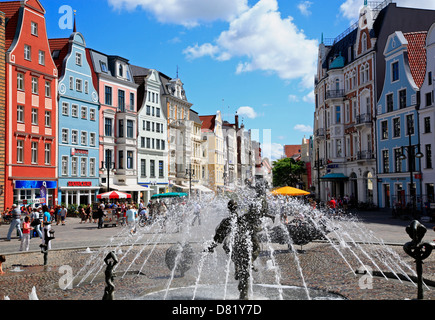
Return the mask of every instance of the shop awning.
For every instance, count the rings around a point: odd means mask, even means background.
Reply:
[[[213,193],[214,191],[202,185],[197,185],[192,187],[193,190],[198,190],[205,193]]]
[[[341,180],[349,180],[349,177],[348,177],[341,173],[330,173],[320,178],[322,180],[334,181]]]
[[[120,185],[118,185],[110,184],[110,188],[116,190],[124,192],[139,192],[152,190],[148,187],[147,187],[135,184],[122,186]]]

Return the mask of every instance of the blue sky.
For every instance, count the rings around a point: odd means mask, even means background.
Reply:
[[[314,107],[313,94],[313,82],[317,60],[317,47],[323,32],[325,38],[335,38],[357,19],[363,0],[164,0],[72,0],[56,1],[40,0],[47,12],[46,17],[49,38],[69,37],[72,29],[64,29],[59,21],[68,16],[66,11],[59,10],[64,4],[77,11],[77,28],[84,36],[90,48],[129,59],[132,64],[154,69],[176,78],[178,68],[179,77],[183,81],[188,99],[193,104],[193,109],[203,115],[215,114],[218,109],[222,112],[225,120],[232,122],[237,111],[248,129],[257,130],[265,155],[275,159],[281,157],[283,144],[301,144],[302,137],[312,135]],[[396,0],[399,6],[412,6],[435,9],[435,0]],[[267,132],[271,135],[271,139],[263,138],[263,132]]]

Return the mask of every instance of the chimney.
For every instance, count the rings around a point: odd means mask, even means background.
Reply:
[[[235,123],[237,131],[239,128],[239,117],[236,111],[235,119]]]

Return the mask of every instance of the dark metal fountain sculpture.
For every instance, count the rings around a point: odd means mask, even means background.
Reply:
[[[412,240],[412,241],[406,243],[403,248],[406,253],[410,256],[415,259],[416,264],[417,280],[418,291],[417,298],[419,300],[423,299],[423,276],[422,278],[423,270],[423,261],[430,256],[435,245],[434,243],[421,242],[427,231],[426,227],[416,220],[414,220],[410,225],[406,227],[406,231]]]
[[[193,263],[194,256],[194,252],[192,248],[189,243],[183,243],[178,242],[178,243],[172,246],[166,251],[165,260],[167,267],[172,271],[176,271],[180,272],[181,277],[184,277],[185,273],[192,267]]]
[[[105,272],[105,277],[106,285],[103,298],[102,300],[114,300],[114,293],[115,287],[113,282],[115,277],[115,276],[113,272],[114,267],[118,264],[119,261],[117,257],[114,252],[110,252],[106,257],[104,260],[107,266]]]
[[[40,244],[41,252],[42,254],[43,252],[44,261],[44,265],[45,267],[48,263],[48,257],[49,245],[51,240],[55,239],[54,235],[55,231],[48,227],[52,224],[48,222],[45,222],[44,233],[44,243]]]

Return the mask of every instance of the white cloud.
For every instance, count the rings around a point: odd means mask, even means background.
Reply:
[[[267,158],[271,160],[271,161],[275,161],[282,158],[284,154],[284,146],[280,144],[276,143],[263,143],[261,147],[262,149],[262,154],[263,158]]]
[[[219,50],[219,48],[208,43],[207,43],[200,46],[197,43],[195,46],[186,48],[183,52],[189,60],[190,59],[194,59],[205,56],[215,57]]]
[[[313,3],[309,1],[304,1],[300,3],[299,2],[298,6],[297,6],[300,11],[302,15],[307,16],[311,15],[311,11],[309,10],[311,6]]]
[[[248,117],[246,118],[255,119],[257,116],[257,114],[253,108],[248,106],[243,106],[245,107],[240,107],[237,111],[238,115]]]
[[[294,130],[306,133],[313,133],[313,128],[311,126],[300,124],[299,124],[294,127]]]
[[[291,94],[288,96],[289,101],[292,102],[299,102],[299,98],[295,95]]]
[[[212,0],[157,0],[108,0],[110,5],[119,10],[134,10],[139,7],[154,14],[157,20],[163,23],[171,23],[183,25],[189,27],[197,26],[201,22],[208,22],[218,20],[230,21],[236,16],[247,9],[247,0],[222,0],[218,1]]]
[[[358,19],[360,10],[364,3],[360,0],[346,0],[340,7],[340,13],[346,18],[353,22]],[[395,0],[394,2],[400,7],[410,7],[428,9],[435,9],[435,0]]]
[[[315,96],[314,91],[311,91],[310,93],[303,97],[303,101],[309,103],[313,103],[314,105],[315,101]]]
[[[218,60],[225,60],[238,57],[244,60],[238,63],[236,70],[238,74],[259,70],[277,74],[281,79],[288,80],[299,79],[303,88],[312,88],[316,70],[317,50],[317,40],[309,40],[305,35],[293,22],[293,17],[282,18],[278,9],[277,0],[259,0],[256,5],[242,13],[236,18],[230,22],[229,29],[221,33],[215,44],[208,44],[207,48],[213,48],[213,54],[205,50],[202,56],[209,56]],[[185,53],[189,58],[197,58],[201,56],[200,46],[186,48]],[[219,48],[219,53],[215,50]],[[192,52],[197,53],[192,56]]]

